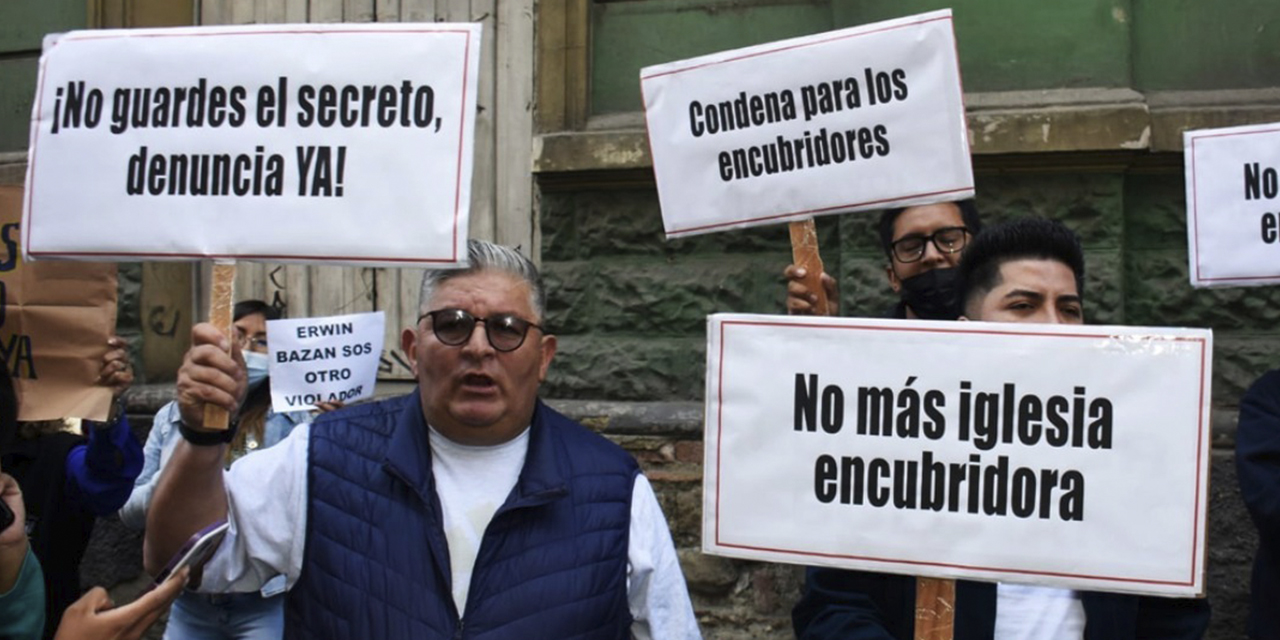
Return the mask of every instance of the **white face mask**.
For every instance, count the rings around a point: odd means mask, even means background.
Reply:
[[[256,387],[268,377],[268,364],[269,360],[266,354],[248,351],[242,352],[246,363],[248,387],[251,390]]]

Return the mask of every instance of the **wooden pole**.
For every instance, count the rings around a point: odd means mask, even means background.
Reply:
[[[210,293],[210,314],[209,321],[230,340],[234,340],[233,317],[233,300],[236,266],[234,261],[223,262],[219,261],[214,263]],[[229,414],[221,407],[206,404],[203,427],[209,429],[226,430],[229,425]]]
[[[916,577],[915,640],[952,640],[954,631],[955,581],[951,579]]]
[[[790,235],[793,253],[793,264],[806,270],[806,275],[802,282],[808,289],[816,294],[818,300],[814,306],[814,315],[830,316],[827,297],[820,277],[824,270],[823,263],[820,256],[815,224],[812,218],[789,223]]]

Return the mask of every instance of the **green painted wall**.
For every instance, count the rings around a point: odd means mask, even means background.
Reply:
[[[591,102],[595,113],[635,111],[640,103],[638,70],[645,66],[693,57],[709,53],[829,30],[831,22],[830,2],[801,0],[649,0],[642,2],[594,4],[592,19]]]
[[[1201,0],[1134,0],[1134,75],[1137,86],[1145,90],[1207,90],[1272,87],[1280,86],[1280,3],[1273,0],[1231,0],[1227,2],[1208,2]]]
[[[823,2],[775,0],[651,0],[592,5],[592,113],[599,114],[641,110],[638,73],[643,66],[810,33],[874,22],[949,7],[953,9],[964,85],[971,92],[1098,87],[1129,87],[1139,90],[1202,90],[1280,86],[1280,50],[1275,37],[1280,28],[1280,3],[1273,0],[1233,0],[1228,3],[1211,3],[1200,0],[1074,0],[1070,2],[1028,2],[1024,0],[975,0],[958,4],[941,0],[830,0]]]
[[[42,40],[45,34],[87,27],[87,5],[85,0],[0,0],[0,152],[24,150],[27,146],[31,106],[34,98],[37,66]]]

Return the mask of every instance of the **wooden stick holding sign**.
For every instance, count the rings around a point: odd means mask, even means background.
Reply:
[[[817,315],[826,316],[831,314],[825,290],[821,282],[821,276],[824,271],[824,266],[820,256],[815,224],[812,218],[789,223],[789,227],[793,256],[793,261],[796,266],[806,270],[806,274],[801,282],[816,295],[813,313]]]
[[[951,579],[921,577],[916,577],[915,640],[951,640],[954,634],[955,580]]]
[[[210,314],[209,321],[230,340],[234,340],[233,310],[234,281],[236,273],[236,265],[234,261],[224,262],[214,262],[210,295]],[[207,429],[226,430],[229,425],[229,416],[226,410],[221,407],[209,404],[205,408],[203,427]],[[232,352],[236,348],[232,343]]]

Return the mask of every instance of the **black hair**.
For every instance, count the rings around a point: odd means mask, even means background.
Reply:
[[[1007,261],[1023,259],[1042,259],[1058,261],[1069,267],[1074,274],[1078,296],[1084,300],[1084,256],[1078,236],[1060,221],[1037,217],[1022,217],[993,225],[969,244],[958,267],[961,286],[961,301],[967,310],[972,296],[989,291],[999,284],[1000,266]]]
[[[270,304],[261,300],[253,299],[249,299],[235,303],[233,310],[233,321],[237,321],[247,316],[255,314],[262,314],[266,320],[279,320],[284,316],[282,307]]]
[[[894,239],[894,225],[898,216],[908,209],[924,205],[912,205],[912,206],[883,210],[877,226],[882,249],[888,259],[892,262],[892,250],[891,246]],[[962,220],[964,225],[972,236],[978,235],[982,229],[981,219],[973,199],[966,199],[950,203],[959,207]]]

